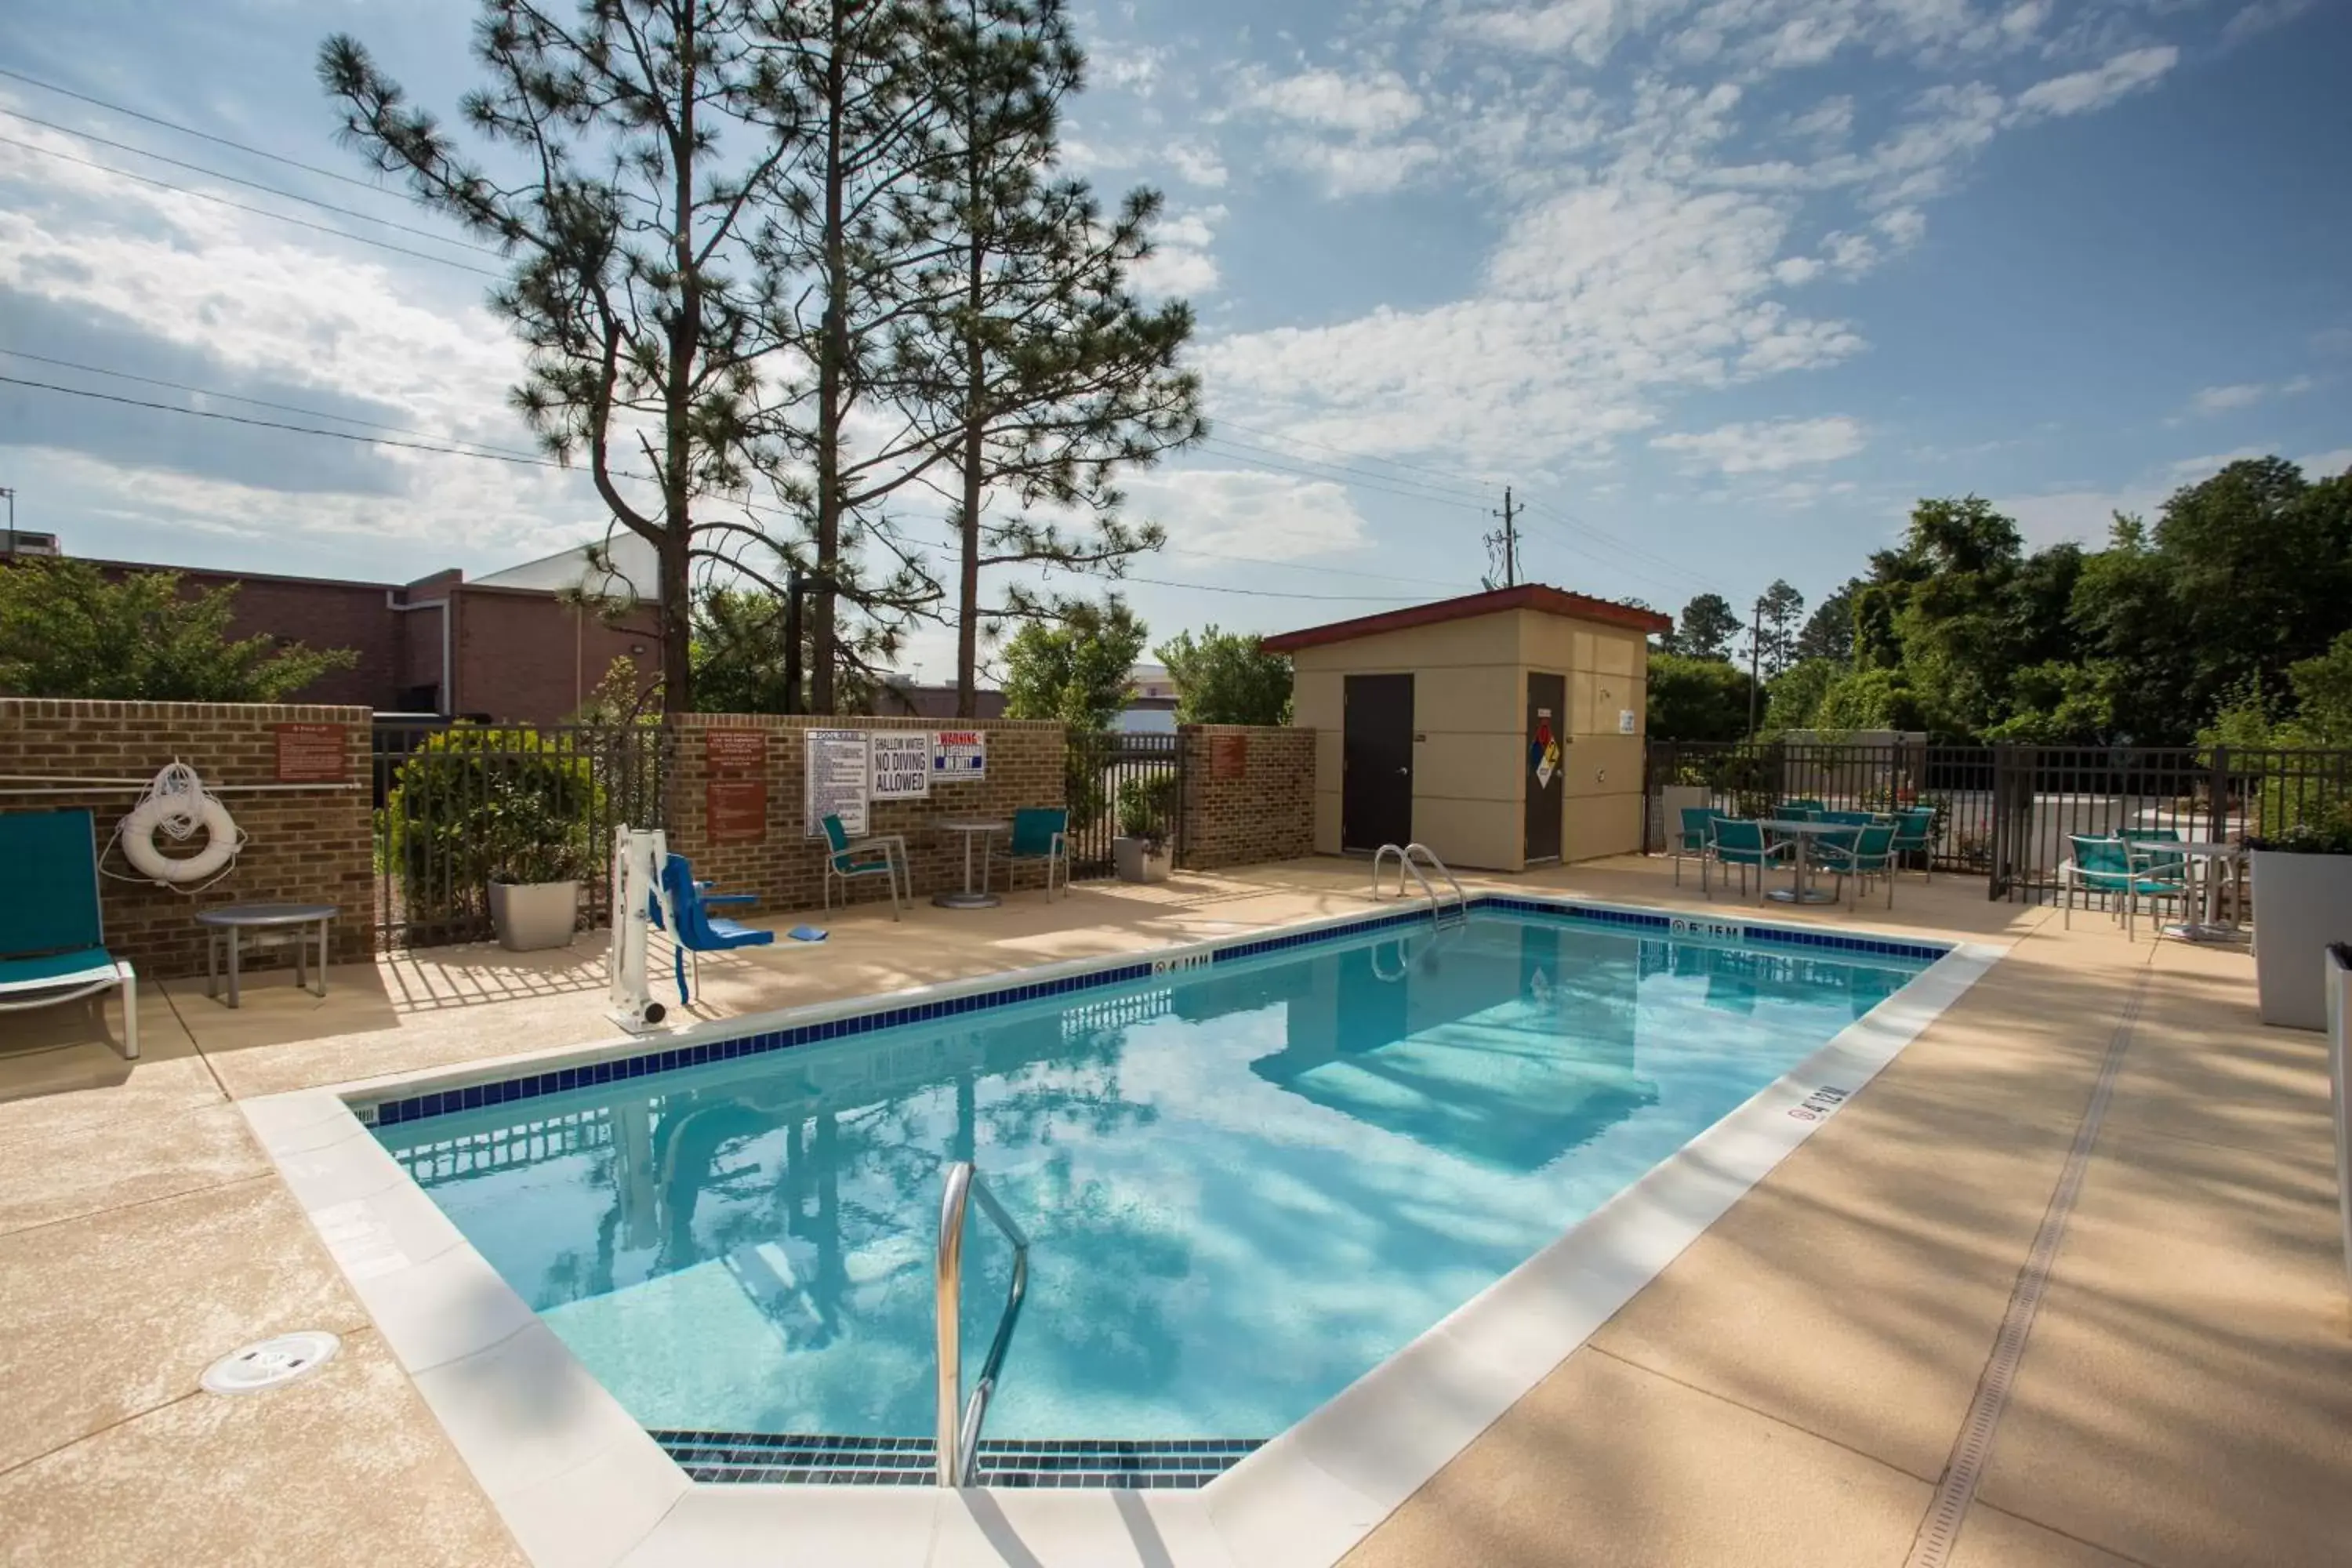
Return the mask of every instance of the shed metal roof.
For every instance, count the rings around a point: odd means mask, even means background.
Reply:
[[[1527,609],[1652,634],[1672,630],[1672,618],[1655,611],[1537,584],[1526,584],[1297,630],[1264,638],[1264,647],[1271,651],[1288,652],[1441,623],[1518,609]]]

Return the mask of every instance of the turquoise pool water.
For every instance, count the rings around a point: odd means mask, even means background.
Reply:
[[[387,1127],[377,1134],[477,1247],[639,1421],[650,1427],[917,1436],[931,1430],[932,1254],[943,1163],[971,1157],[1032,1237],[1032,1289],[987,1426],[991,1437],[1255,1437],[1277,1434],[1538,1249],[1910,980],[1926,960],[1765,952],[1620,932],[1551,917],[1482,914],[1446,933],[1394,930],[973,1015]],[[1008,1253],[977,1212],[967,1250],[966,1366],[977,1367],[1003,1295]]]

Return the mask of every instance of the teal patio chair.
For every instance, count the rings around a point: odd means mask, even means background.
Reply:
[[[1843,835],[1825,836],[1814,853],[1815,863],[1847,885],[1849,909],[1856,908],[1860,889],[1874,875],[1886,882],[1886,906],[1892,909],[1894,889],[1894,844],[1898,828],[1893,823],[1876,823],[1860,827],[1850,840]]]
[[[2074,895],[2078,892],[2118,900],[2128,940],[2136,940],[2135,925],[2138,903],[2146,899],[2157,911],[2167,899],[2186,904],[2187,891],[2185,880],[2147,875],[2135,844],[2125,838],[2069,835],[2072,857],[2058,868],[2063,909],[2061,924],[2070,930]]]
[[[1669,857],[1673,866],[1675,886],[1679,886],[1680,864],[1685,858],[1695,858],[1700,862],[1703,891],[1707,888],[1707,866],[1711,852],[1710,827],[1712,823],[1725,815],[1720,808],[1712,806],[1686,807],[1679,808],[1680,827],[1670,839]]]
[[[1001,860],[1008,865],[1007,887],[1011,886],[1011,868],[1021,864],[1044,862],[1047,901],[1052,901],[1055,864],[1060,863],[1065,897],[1068,890],[1070,860],[1067,839],[1067,811],[1064,808],[1019,808],[1014,811],[1008,844],[1002,849],[992,847],[989,856],[990,862]]]
[[[1897,830],[1892,846],[1896,866],[1900,866],[1911,856],[1917,854],[1925,880],[1932,881],[1932,837],[1936,812],[1932,806],[1903,808],[1897,815]]]
[[[1882,820],[1882,814],[1864,811],[1843,810],[1825,810],[1820,814],[1818,820],[1857,827],[1868,826]]]
[[[1791,820],[1813,820],[1824,810],[1823,803],[1818,799],[1806,797],[1785,800],[1775,809],[1774,816]]]
[[[105,947],[98,879],[98,859],[91,812],[80,809],[0,815],[0,864],[7,867],[9,893],[0,900],[0,1013],[57,1005],[121,988],[125,1023],[121,1051],[127,1061],[139,1058],[135,975],[129,962],[114,960]]]
[[[836,879],[843,884],[845,909],[849,900],[849,883],[856,879],[881,876],[887,879],[895,921],[901,918],[899,910],[901,879],[905,879],[908,899],[911,900],[911,880],[903,837],[898,835],[877,835],[852,841],[837,815],[826,815],[821,822],[829,846],[824,874],[823,908],[830,910],[830,889]]]
[[[1768,842],[1760,823],[1747,819],[1718,817],[1711,824],[1711,857],[1718,865],[1738,868],[1742,897],[1746,895],[1747,869],[1752,866],[1757,869],[1757,902],[1761,903],[1765,890],[1765,871],[1777,862],[1784,864],[1795,847],[1787,841]]]

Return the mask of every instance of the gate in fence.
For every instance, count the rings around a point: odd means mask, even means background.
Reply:
[[[1154,838],[1172,854],[1181,841],[1183,765],[1181,738],[1178,735],[1111,731],[1090,733],[1072,731],[1066,750],[1066,784],[1072,876],[1079,878],[1111,876],[1115,862],[1112,840],[1118,837]]]
[[[1937,809],[1928,854],[1933,870],[1985,876],[1989,898],[2033,902],[2055,897],[2074,837],[2109,837],[2128,829],[2230,842],[2281,833],[2352,803],[2352,751],[2175,747],[1686,742],[1655,742],[1647,750],[1645,848],[1664,848],[1683,805],[1716,805],[1743,816],[1762,816],[1784,799],[1814,799],[1828,808],[1874,810],[1916,804]]]
[[[491,880],[580,880],[583,930],[609,918],[611,847],[615,826],[661,826],[667,731],[654,724],[509,726],[395,723],[374,727],[371,773],[374,809],[375,917],[379,948],[427,946],[487,939],[491,933],[488,889]]]

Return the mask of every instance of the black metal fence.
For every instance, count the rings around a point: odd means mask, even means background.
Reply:
[[[1681,805],[1717,805],[1747,816],[1765,815],[1781,801],[1810,798],[1831,809],[1878,810],[1914,805],[1936,808],[1930,851],[1933,870],[1984,875],[1990,898],[2032,901],[2054,895],[2072,836],[2109,836],[2125,829],[2171,830],[2184,838],[2236,842],[2315,820],[2352,801],[2352,751],[2177,747],[1944,746],[1921,743],[1707,743],[1656,742],[1647,752],[1645,849],[1664,847]]]
[[[1113,837],[1124,836],[1158,839],[1172,854],[1181,840],[1183,754],[1178,735],[1109,731],[1092,734],[1072,731],[1066,750],[1066,781],[1072,876],[1079,878],[1108,876],[1114,868]]]
[[[491,934],[488,888],[493,877],[583,882],[583,929],[604,922],[609,912],[611,845],[615,826],[662,826],[663,774],[668,742],[666,731],[653,724],[530,727],[404,723],[374,727],[371,773],[374,806],[375,916],[380,947],[417,947],[481,940]]]

